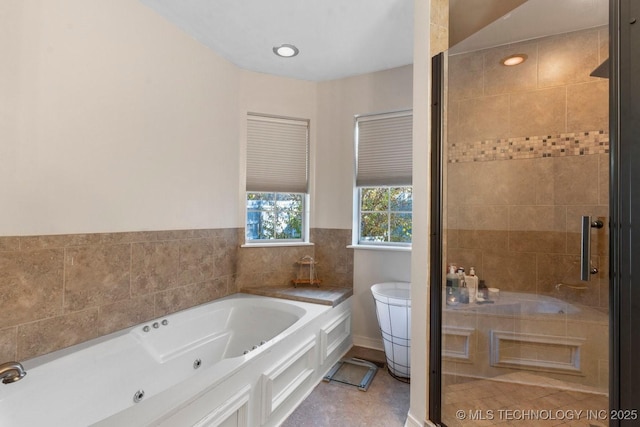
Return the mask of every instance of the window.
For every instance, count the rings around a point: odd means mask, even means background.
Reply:
[[[298,242],[307,240],[306,225],[307,200],[309,143],[308,132],[309,124],[308,120],[285,118],[253,114],[249,114],[247,122],[247,169],[246,192],[246,225],[245,236],[248,243]]]
[[[410,110],[391,113],[357,116],[355,132],[356,150],[356,182],[354,194],[357,210],[356,223],[354,227],[354,243],[369,245],[382,245],[409,246],[411,242],[412,225],[412,113]]]
[[[360,200],[360,236],[359,243],[369,244],[374,243],[411,243],[412,221],[412,186],[403,187],[363,187],[359,188]]]
[[[247,192],[247,208],[246,237],[247,241],[282,240],[295,240],[302,241],[304,234],[303,222],[304,204],[305,195],[300,193],[285,193]]]

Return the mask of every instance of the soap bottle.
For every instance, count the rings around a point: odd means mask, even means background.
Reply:
[[[466,282],[463,282],[461,287],[460,290],[460,297],[459,299],[461,304],[469,304],[470,298],[469,292],[469,288],[466,286]]]
[[[458,305],[458,299],[459,278],[455,271],[455,266],[450,266],[449,271],[446,276],[446,305]]]
[[[460,298],[459,296],[460,303],[467,304],[469,303],[469,290],[466,283],[465,276],[465,271],[463,267],[459,267],[457,273],[459,278],[460,288]]]
[[[452,265],[449,267],[449,271],[446,276],[446,286],[451,288],[455,290],[459,287],[459,277],[456,273],[455,266]]]
[[[470,267],[469,276],[465,276],[465,281],[467,285],[469,294],[469,302],[474,303],[478,294],[478,278],[475,274],[475,270],[474,267]]]
[[[457,274],[459,282],[459,286],[462,287],[465,282],[465,272],[464,267],[458,267],[457,272]]]

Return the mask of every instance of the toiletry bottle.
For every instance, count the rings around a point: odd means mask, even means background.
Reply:
[[[479,280],[477,296],[477,299],[483,298],[481,299],[485,301],[488,300],[488,289],[486,285],[484,280]]]
[[[449,272],[446,276],[446,303],[449,305],[454,305],[458,304],[458,298],[459,278],[455,271],[455,266],[449,266]]]
[[[470,267],[469,276],[465,276],[465,281],[467,285],[469,294],[469,303],[475,303],[478,290],[478,278],[475,274],[475,271],[474,267]]]
[[[459,282],[459,286],[462,287],[465,282],[465,271],[463,267],[458,267],[457,272],[457,274]]]
[[[448,287],[457,288],[459,283],[459,278],[457,274],[456,273],[455,266],[451,265],[447,274],[446,275],[446,286]]]
[[[449,305],[457,305],[459,302],[458,298],[456,294],[454,294],[454,291],[452,287],[447,287],[446,290],[446,304]]]
[[[454,292],[457,292],[459,287],[459,275],[455,273],[457,272],[455,270],[455,266],[450,266],[449,268],[449,272],[446,276],[446,286],[452,288]]]
[[[457,273],[459,278],[460,288],[459,297],[460,303],[467,304],[469,303],[469,292],[465,279],[465,271],[463,267],[459,267]]]
[[[460,290],[460,299],[459,297],[460,303],[466,304],[469,304],[470,298],[469,293],[469,289],[466,284],[466,282],[463,282],[461,287]]]

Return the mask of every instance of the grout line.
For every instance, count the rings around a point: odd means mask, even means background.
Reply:
[[[63,247],[63,256],[62,263],[63,261],[62,276],[62,301],[61,314],[64,314],[65,310],[65,306],[66,286],[66,267],[67,251],[67,247]]]

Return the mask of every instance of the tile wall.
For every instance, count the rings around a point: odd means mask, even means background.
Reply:
[[[236,282],[239,289],[253,287],[291,285],[291,280],[297,277],[298,269],[297,261],[307,255],[314,257],[317,263],[316,269],[317,277],[322,281],[321,286],[338,287],[353,287],[353,249],[347,249],[352,237],[350,229],[327,229],[313,228],[310,232],[310,240],[315,244],[308,246],[299,246],[268,248],[262,247],[244,247],[239,251],[238,260],[238,272]]]
[[[452,56],[449,62],[449,128],[447,150],[447,260],[467,267],[474,266],[487,285],[503,289],[550,295],[604,309],[608,308],[608,227],[592,232],[592,263],[601,270],[589,284],[579,281],[580,221],[582,215],[608,217],[609,142],[608,137],[608,80],[588,76],[608,55],[607,28],[596,28],[482,51]],[[528,54],[528,60],[520,66],[506,67],[500,64],[500,59],[515,52]],[[555,284],[562,283],[588,287],[584,290],[564,289],[556,291]]]
[[[317,228],[311,230],[311,239],[315,244],[315,258],[318,263],[317,267],[318,277],[322,280],[324,285],[343,287],[353,287],[353,277],[354,261],[353,250],[346,247],[352,244],[352,229],[325,229]]]
[[[430,3],[430,56],[434,56],[446,50],[449,46],[449,0],[432,0]]]
[[[313,246],[269,248],[241,248],[244,229],[220,229],[60,235],[46,236],[0,237],[0,361],[28,359],[100,336],[161,316],[232,294],[250,286],[288,285],[295,274],[295,261],[306,254],[319,258],[318,273],[324,285],[352,286],[353,266],[352,252],[346,248],[351,236],[350,230],[312,229]]]

